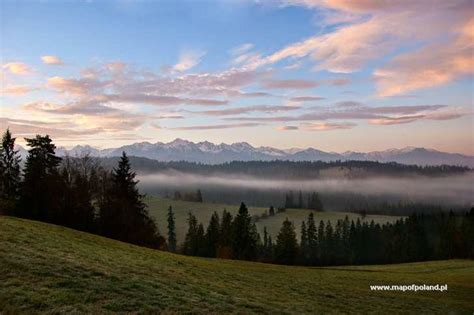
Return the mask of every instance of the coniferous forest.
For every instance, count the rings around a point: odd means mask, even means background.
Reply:
[[[138,245],[195,256],[212,257],[293,265],[328,266],[332,265],[383,264],[456,258],[474,258],[474,209],[464,213],[435,211],[421,214],[414,213],[393,223],[380,224],[349,220],[347,217],[334,223],[317,220],[317,212],[325,210],[316,191],[304,198],[302,193],[285,195],[285,207],[303,208],[303,203],[313,210],[306,219],[297,226],[286,218],[277,236],[273,238],[264,228],[263,235],[259,234],[245,203],[241,203],[238,213],[234,215],[226,211],[213,214],[209,222],[199,222],[191,212],[187,218],[188,228],[184,242],[177,244],[175,218],[172,207],[168,208],[166,239],[158,230],[155,222],[148,212],[144,197],[139,191],[129,158],[124,152],[113,170],[105,170],[96,159],[88,155],[77,158],[60,157],[55,154],[56,148],[50,136],[39,136],[26,139],[29,149],[23,168],[20,167],[21,161],[14,147],[16,140],[8,129],[3,135],[0,153],[1,189],[0,213],[56,224]],[[175,198],[203,202],[201,190],[186,196],[175,194]],[[271,206],[269,213],[274,215],[275,209]]]

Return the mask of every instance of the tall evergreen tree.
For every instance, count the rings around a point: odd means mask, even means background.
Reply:
[[[8,213],[12,213],[15,205],[15,202],[18,198],[18,192],[20,181],[20,158],[17,151],[14,149],[15,139],[8,128],[3,135],[0,150],[0,173],[1,177],[0,186],[0,213],[2,209]]]
[[[21,186],[19,214],[21,216],[54,223],[60,223],[63,216],[62,212],[61,201],[57,194],[61,192],[62,187],[58,169],[61,159],[55,155],[56,146],[52,142],[48,135],[44,136],[37,135],[35,138],[26,138],[27,145],[32,148],[28,152],[24,172],[24,178]]]
[[[308,236],[307,232],[306,223],[303,221],[301,224],[300,243],[300,255],[301,261],[304,265],[305,264],[309,263],[309,251]]]
[[[167,225],[168,231],[168,250],[172,252],[176,252],[177,243],[175,229],[175,219],[173,211],[171,206],[169,206],[168,210],[167,219],[168,227]]]
[[[275,258],[277,262],[284,264],[290,265],[294,264],[298,253],[298,246],[296,236],[295,229],[291,221],[287,219],[283,223],[279,233],[277,237],[277,241],[275,247]]]
[[[103,201],[100,205],[99,218],[101,231],[105,236],[127,242],[149,247],[158,248],[162,246],[164,242],[164,238],[159,235],[155,222],[149,215],[143,200],[144,196],[139,193],[137,186],[136,175],[131,169],[130,161],[124,151],[117,166],[112,173],[110,186]]]
[[[217,213],[218,212],[214,212],[211,218],[207,227],[205,236],[206,242],[206,256],[211,257],[216,257],[219,243],[220,233],[220,224],[219,217]]]
[[[318,251],[317,232],[316,225],[313,212],[310,212],[308,216],[306,227],[307,235],[307,245],[308,259],[311,265],[312,264],[316,264],[316,262],[318,258]]]
[[[198,222],[195,216],[190,212],[189,211],[187,222],[188,220],[188,228],[187,232],[185,236],[185,240],[183,244],[183,254],[187,255],[196,256],[198,253]]]
[[[220,233],[217,252],[216,256],[219,258],[232,258],[232,250],[233,228],[233,219],[232,214],[224,209],[220,225]]]
[[[238,213],[234,220],[233,225],[233,241],[232,248],[233,254],[236,259],[248,260],[252,260],[256,258],[257,250],[257,241],[256,236],[253,230],[253,225],[251,221],[251,217],[245,204],[242,202]]]

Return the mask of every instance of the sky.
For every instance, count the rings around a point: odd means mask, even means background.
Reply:
[[[48,133],[57,145],[71,147],[77,144],[108,148],[136,142],[168,142],[177,138],[218,143],[247,142],[255,146],[270,146],[280,148],[299,148],[312,147],[328,151],[370,151],[413,146],[474,155],[474,0],[449,1],[303,0],[130,1],[0,1],[0,127],[12,131],[21,145],[25,138]]]

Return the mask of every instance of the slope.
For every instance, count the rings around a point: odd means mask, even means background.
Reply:
[[[474,309],[472,301],[474,262],[458,260],[386,266],[376,266],[337,268],[313,268],[280,266],[257,263],[186,257],[138,247],[53,225],[7,217],[0,215],[0,313],[34,312],[63,313],[162,312],[173,313],[243,313],[290,314],[340,312],[402,312],[445,313],[454,311],[469,313]],[[405,284],[409,283],[446,283],[450,286],[448,292],[369,292],[369,284]]]

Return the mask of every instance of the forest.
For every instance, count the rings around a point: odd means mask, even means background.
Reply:
[[[316,221],[314,214],[325,209],[316,191],[304,198],[301,192],[296,195],[289,191],[285,197],[287,207],[303,207],[304,203],[314,211],[298,226],[287,219],[283,223],[275,240],[264,229],[263,236],[259,234],[244,202],[235,216],[225,211],[220,216],[216,211],[206,226],[190,213],[188,219],[188,230],[183,244],[177,244],[173,209],[169,207],[166,237],[158,231],[155,220],[150,217],[129,159],[125,151],[112,169],[103,167],[98,159],[86,155],[74,158],[56,156],[53,140],[48,135],[25,139],[30,149],[23,167],[18,154],[14,149],[15,139],[7,128],[3,135],[0,153],[0,171],[2,175],[0,186],[0,213],[56,224],[142,246],[180,253],[187,255],[248,260],[290,265],[294,264],[319,266],[394,263],[454,258],[474,258],[474,208],[464,212],[447,212],[434,210],[421,214],[413,213],[408,217],[394,223],[378,224],[344,219],[336,223]],[[192,195],[175,195],[176,198],[193,198],[200,203],[204,200],[200,190]],[[300,240],[296,236],[296,228],[300,228]],[[276,211],[271,207],[269,216]]]

